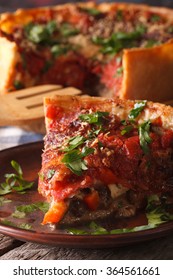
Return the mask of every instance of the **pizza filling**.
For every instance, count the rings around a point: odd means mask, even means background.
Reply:
[[[40,15],[32,15],[33,19],[23,26],[16,23],[9,34],[2,30],[2,35],[13,41],[17,44],[20,57],[16,66],[16,75],[9,91],[20,88],[39,84],[54,83],[61,84],[65,86],[69,85],[85,89],[91,84],[95,86],[96,82],[100,79],[100,84],[105,86],[108,90],[113,90],[114,94],[120,91],[123,73],[122,65],[118,62],[121,58],[124,49],[138,47],[152,47],[165,42],[172,38],[173,34],[173,25],[170,19],[166,19],[163,15],[143,10],[136,7],[128,10],[124,8],[120,9],[115,5],[108,12],[103,12],[97,8],[83,8],[77,5],[72,7],[63,7],[58,11],[50,9]]]
[[[50,210],[45,216],[43,223],[55,223],[59,222],[66,223],[77,222],[100,218],[104,218],[110,215],[117,217],[134,216],[137,210],[146,205],[146,200],[147,196],[154,193],[160,195],[171,191],[173,155],[173,130],[163,130],[160,120],[157,119],[151,123],[150,120],[138,123],[137,118],[142,112],[146,104],[145,100],[135,104],[134,108],[130,111],[127,119],[123,120],[111,112],[104,111],[100,111],[96,108],[88,109],[83,109],[79,107],[74,113],[74,111],[67,114],[61,109],[53,105],[48,105],[46,109],[46,116],[49,120],[49,131],[45,139],[45,149],[42,160],[42,170],[40,171],[39,192],[49,200],[51,204]],[[57,213],[57,217],[52,218],[52,207],[54,208],[53,213]]]

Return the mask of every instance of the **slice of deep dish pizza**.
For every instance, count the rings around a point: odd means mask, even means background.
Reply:
[[[173,191],[173,108],[162,104],[143,101],[128,101],[107,99],[99,97],[90,97],[86,96],[80,97],[57,96],[45,99],[46,128],[47,132],[42,160],[42,166],[39,176],[39,191],[50,203],[50,210],[44,215],[43,224],[73,224],[106,218],[110,216],[114,219],[133,216],[146,206],[148,196],[155,194],[159,197],[170,197]]]

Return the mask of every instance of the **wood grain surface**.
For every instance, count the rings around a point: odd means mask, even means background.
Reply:
[[[119,248],[105,249],[72,249],[56,247],[49,246],[37,244],[26,242],[18,241],[12,238],[0,235],[0,260],[104,260],[147,260],[173,260],[173,234],[153,241],[144,242],[140,244],[123,247]]]

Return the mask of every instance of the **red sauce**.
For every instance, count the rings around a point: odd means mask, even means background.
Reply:
[[[92,131],[93,126],[89,124],[83,126],[78,117],[81,113],[81,109],[77,107],[75,113],[71,112],[64,118],[64,113],[57,112],[55,106],[51,105],[47,107],[47,115],[52,121],[48,135],[46,137],[46,145],[49,147],[52,158],[47,161],[47,157],[46,152],[43,156],[43,170],[50,167],[49,161],[55,162],[53,168],[57,170],[57,178],[52,188],[48,190],[56,200],[60,199],[64,199],[76,193],[77,190],[81,188],[90,187],[97,182],[104,184],[120,184],[129,189],[140,190],[149,193],[153,193],[163,192],[170,189],[166,182],[172,175],[172,171],[170,159],[170,150],[173,146],[173,131],[166,130],[158,134],[151,128],[150,137],[152,141],[149,145],[149,153],[145,154],[140,145],[137,126],[134,126],[132,131],[122,136],[121,131],[123,127],[119,118],[112,119],[111,114],[103,124],[103,130],[98,134],[96,144],[92,140],[89,146],[93,144],[95,152],[85,157],[85,161],[87,165],[88,169],[82,173],[82,176],[77,176],[66,167],[68,171],[67,176],[64,169],[63,176],[60,180],[61,168],[66,165],[60,162],[59,167],[56,163],[57,156],[56,149],[51,152],[51,146],[61,146],[67,138],[74,137],[79,130],[81,135],[87,137],[88,133]],[[45,186],[42,184],[42,192],[44,193]],[[44,162],[48,162],[47,168],[44,166]],[[57,115],[60,114],[58,118],[57,123]],[[100,147],[98,143],[102,143]]]

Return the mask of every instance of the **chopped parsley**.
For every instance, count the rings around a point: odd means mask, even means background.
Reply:
[[[173,220],[173,215],[166,211],[166,205],[162,202],[161,204],[159,197],[156,195],[151,195],[148,199],[148,205],[147,203],[146,213],[148,221],[149,224],[153,224],[156,226],[157,226],[168,221]]]
[[[82,136],[78,135],[77,136],[70,138],[67,143],[69,145],[61,151],[65,152],[68,152],[75,149],[76,148],[85,142],[86,138]]]
[[[97,137],[97,136],[101,130],[101,127],[104,120],[109,114],[108,112],[103,112],[99,111],[89,114],[83,114],[79,115],[79,119],[90,124],[97,126],[95,130],[94,126],[89,133],[87,138],[83,136],[79,135],[73,137],[68,140],[65,147],[61,151],[66,153],[63,155],[62,161],[73,173],[79,176],[81,176],[83,171],[87,170],[88,169],[85,160],[84,162],[84,157],[85,157],[93,153],[94,153],[94,148],[93,148],[86,146],[90,141]]]
[[[0,207],[7,203],[9,203],[13,201],[8,199],[7,199],[3,197],[0,197]]]
[[[88,169],[85,162],[84,162],[83,158],[93,153],[94,151],[94,149],[85,146],[82,150],[83,151],[80,151],[76,149],[72,150],[65,154],[62,160],[63,163],[75,174],[79,176],[81,176],[83,171]]]
[[[87,13],[92,16],[97,16],[101,14],[102,13],[98,10],[94,8],[82,8],[82,12],[83,11]]]
[[[83,114],[79,115],[79,119],[80,119],[85,122],[89,122],[87,123],[92,124],[101,125],[104,119],[108,116],[109,116],[109,113],[108,112],[104,112],[99,111],[89,114]]]
[[[120,32],[114,33],[108,38],[96,37],[92,37],[93,44],[94,43],[102,46],[101,51],[104,54],[116,54],[125,48],[130,48],[135,46],[136,45],[135,43],[137,39],[138,41],[145,32],[144,28],[139,30],[136,30],[132,32]]]
[[[16,172],[16,173],[5,174],[4,177],[6,178],[5,182],[1,183],[0,188],[0,195],[4,195],[12,192],[16,192],[23,193],[28,189],[32,188],[34,182],[30,182],[24,179],[23,176],[23,172],[20,165],[15,161],[13,159],[11,162],[11,166],[13,167]]]
[[[147,154],[149,153],[149,149],[148,144],[149,144],[153,141],[152,140],[149,134],[150,130],[151,121],[147,121],[145,122],[140,125],[139,126],[138,130],[139,134],[139,137],[140,145],[144,153]]]
[[[115,75],[115,77],[121,77],[123,73],[123,67],[118,67],[120,68],[117,68]]]
[[[149,48],[160,44],[160,41],[153,39],[149,39],[146,43],[145,48]]]
[[[116,18],[118,21],[122,21],[123,19],[123,11],[119,9],[116,11]]]
[[[159,22],[161,19],[160,15],[156,14],[153,14],[151,17],[151,22],[154,23]]]
[[[147,103],[147,101],[145,100],[137,102],[136,102],[133,109],[131,110],[128,116],[128,117],[131,121],[132,118],[132,120],[138,117],[139,115],[145,107]]]
[[[73,27],[71,24],[67,23],[62,23],[59,29],[60,32],[62,36],[67,37],[77,35],[79,32],[79,30]]]
[[[51,48],[51,52],[53,56],[54,57],[56,58],[67,53],[72,47],[70,45],[56,44],[57,45],[53,45]]]
[[[133,126],[132,125],[129,125],[125,126],[125,128],[121,130],[121,135],[124,135],[129,133],[133,130]]]
[[[19,228],[28,230],[32,228],[32,226],[31,225],[27,223],[23,223],[18,225],[11,221],[6,219],[2,219],[1,222],[3,224],[8,226],[17,227]]]
[[[43,211],[41,212],[46,213],[48,211],[49,207],[49,203],[45,202],[35,202],[35,203],[24,205],[17,206],[14,213],[12,215],[13,217],[18,218],[23,218],[27,215],[25,214],[31,213],[38,210]]]
[[[47,179],[51,179],[55,173],[55,170],[54,169],[50,169],[49,171],[48,169],[47,175]]]
[[[48,44],[51,43],[51,39],[52,35],[56,30],[57,29],[57,25],[55,21],[50,21],[49,23],[42,25],[44,24],[39,24],[31,22],[25,26],[24,30],[25,32],[25,34],[28,40],[36,44],[40,44],[44,43]]]

